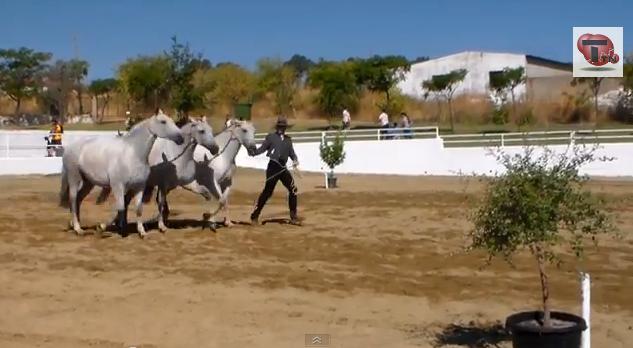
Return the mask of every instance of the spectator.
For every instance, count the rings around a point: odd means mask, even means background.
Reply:
[[[342,125],[342,129],[350,129],[351,123],[351,116],[348,110],[345,108],[343,111]]]
[[[390,135],[389,139],[399,139],[401,135],[401,133],[397,123],[393,121],[391,129],[389,131],[391,135]]]
[[[379,120],[380,125],[383,130],[380,131],[381,137],[381,139],[386,138],[386,134],[388,133],[388,129],[390,128],[389,117],[384,108],[383,108],[381,113],[378,118]]]
[[[412,139],[412,132],[411,128],[412,124],[409,117],[406,113],[407,112],[401,112],[400,128],[401,127],[402,128],[403,138],[408,139]]]
[[[58,149],[62,145],[62,141],[63,127],[62,125],[58,123],[57,119],[53,119],[51,128],[49,133],[49,137],[47,137],[49,147],[47,146],[48,157],[53,157],[59,152]]]

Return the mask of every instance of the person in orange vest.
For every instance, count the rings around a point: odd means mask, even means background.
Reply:
[[[48,140],[48,144],[52,146],[47,147],[48,152],[50,157],[54,156],[56,148],[62,145],[62,140],[63,126],[56,120],[58,119],[53,119],[51,128],[49,134]]]

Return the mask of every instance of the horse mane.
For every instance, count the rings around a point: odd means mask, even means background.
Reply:
[[[146,119],[145,119],[140,122],[137,123],[133,126],[132,127],[127,134],[124,135],[124,137],[128,137],[137,133],[141,130],[146,128],[149,121],[151,117]]]

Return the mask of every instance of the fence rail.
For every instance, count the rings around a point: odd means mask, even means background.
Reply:
[[[455,147],[509,146],[570,144],[579,143],[583,144],[600,143],[633,143],[633,129],[568,130],[501,133],[491,133],[440,135],[438,127],[416,127],[409,129],[378,129],[346,130],[341,132],[347,141],[406,139],[439,139],[446,148]],[[43,137],[49,136],[47,131],[0,131],[0,157],[42,157],[47,155],[47,144]],[[340,131],[309,131],[305,132],[288,132],[295,142],[316,142],[333,139]],[[67,145],[86,136],[113,136],[117,132],[95,131],[67,131],[63,137],[63,144]],[[255,136],[257,141],[261,142],[266,134],[260,133]]]

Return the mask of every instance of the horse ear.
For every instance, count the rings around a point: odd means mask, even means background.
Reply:
[[[206,123],[207,121],[206,115],[203,115],[201,119],[201,121]]]
[[[159,107],[157,114],[162,115],[164,115],[164,113],[162,109],[160,108]]]
[[[207,154],[205,152],[203,161],[206,165],[207,164],[210,162],[210,159],[209,159]]]
[[[168,162],[167,155],[166,157],[165,153],[162,153],[162,158],[163,162]]]

